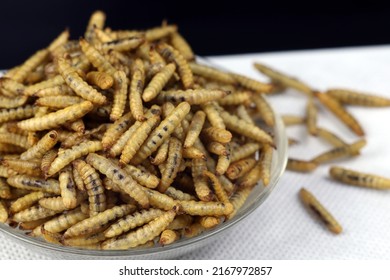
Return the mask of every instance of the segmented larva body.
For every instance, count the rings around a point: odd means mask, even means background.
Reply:
[[[59,211],[57,211],[45,208],[39,205],[37,205],[26,209],[14,214],[12,219],[17,222],[33,221],[53,216],[60,212],[64,211],[63,210]]]
[[[269,67],[259,63],[255,63],[254,65],[256,69],[260,71],[262,73],[283,86],[293,88],[299,91],[304,93],[309,96],[313,96],[313,89],[309,86],[295,78],[275,70]]]
[[[103,228],[109,222],[124,216],[134,211],[136,206],[132,205],[123,204],[125,205],[116,206],[110,209],[105,210],[105,211],[81,221],[67,229],[64,234],[64,238],[69,238],[82,235],[91,234],[96,232]]]
[[[192,120],[188,129],[184,143],[184,148],[191,147],[199,136],[202,130],[205,120],[206,114],[202,111],[197,111],[194,116]]]
[[[361,126],[355,117],[351,114],[335,99],[329,95],[328,94],[316,92],[315,95],[322,104],[327,108],[338,118],[349,128],[357,135],[360,136],[364,136],[364,132]]]
[[[39,192],[32,192],[18,199],[11,203],[9,209],[11,213],[16,213],[26,209],[30,207],[40,200],[41,198],[48,197],[46,196],[48,195],[43,192],[37,191]]]
[[[146,102],[148,102],[154,99],[161,91],[167,83],[172,76],[176,69],[176,68],[175,64],[171,63],[169,63],[157,73],[156,74],[149,83],[146,87],[142,95],[142,99]]]
[[[29,160],[35,158],[39,159],[42,158],[45,153],[54,147],[58,140],[58,135],[57,131],[53,130],[45,134],[38,142],[23,153],[19,157],[23,160]]]
[[[97,141],[93,140],[91,141],[87,141],[83,142],[78,145],[74,146],[70,149],[66,149],[55,158],[50,167],[48,171],[49,176],[53,175],[59,171],[67,165],[76,159],[91,153],[98,151],[102,149],[102,145],[100,141]]]
[[[11,176],[7,179],[7,183],[11,186],[15,188],[34,191],[40,191],[59,195],[60,193],[59,183],[58,180],[52,179],[45,179],[38,177],[34,177],[26,175],[13,175],[15,176]]]
[[[114,97],[113,104],[110,115],[110,120],[115,121],[119,119],[122,116],[125,109],[128,92],[128,85],[129,81],[127,77],[125,72],[121,71],[117,71],[113,74],[114,88]]]
[[[175,103],[182,102],[187,102],[192,105],[198,105],[217,100],[226,96],[230,93],[229,92],[221,90],[194,89],[189,89],[185,90],[175,90],[161,91],[156,98],[156,101],[160,103],[169,102]]]
[[[145,78],[145,73],[143,61],[140,59],[136,59],[132,66],[132,76],[130,84],[130,91],[129,96],[130,110],[134,118],[138,121],[144,121],[145,117],[143,111],[143,105],[141,96],[144,88]]]
[[[332,178],[340,182],[348,184],[353,185],[371,188],[384,189],[390,189],[390,179],[380,176],[374,174],[364,173],[340,167],[335,166],[330,168],[329,173]]]
[[[166,165],[164,171],[162,174],[159,186],[158,185],[158,190],[163,193],[167,190],[167,189],[173,182],[179,170],[180,165],[182,158],[182,143],[177,138],[173,137],[171,137],[169,141],[168,157],[167,158]]]
[[[132,197],[144,208],[149,208],[149,200],[142,186],[140,186],[137,182],[133,180],[131,176],[129,175],[122,169],[119,166],[108,159],[93,153],[90,153],[87,157],[86,161],[90,164],[100,172],[104,174],[120,187],[121,189]]]
[[[52,232],[61,232],[65,230],[79,222],[89,217],[89,216],[81,211],[81,208],[78,208],[67,212],[44,223],[44,228],[49,231]]]
[[[136,156],[131,162],[136,165],[141,163],[145,159],[158,149],[158,148],[169,136],[180,123],[188,113],[190,110],[190,105],[186,102],[182,102],[162,121],[158,127],[154,129],[145,142],[140,148]]]
[[[311,161],[300,160],[292,158],[289,158],[287,164],[286,169],[289,170],[301,172],[310,172],[314,170],[318,167],[318,163]]]
[[[237,84],[237,82],[235,78],[231,75],[218,69],[205,65],[199,64],[194,62],[190,62],[189,64],[190,68],[194,74],[210,79],[224,83],[229,84]]]
[[[299,195],[303,203],[306,207],[314,212],[322,221],[326,226],[329,230],[336,234],[338,234],[342,232],[342,227],[326,208],[316,199],[314,195],[304,188],[301,188]]]
[[[94,106],[90,101],[84,101],[84,102],[74,105],[65,108],[48,114],[40,117],[36,117],[18,122],[18,126],[22,129],[32,131],[39,131],[54,128],[67,122],[73,121],[78,119],[82,117],[92,110]]]
[[[106,211],[106,200],[105,189],[97,171],[90,165],[81,160],[77,160],[73,162],[74,169],[75,167],[83,180],[84,186],[87,191],[89,199],[89,204],[90,216],[94,216],[101,212]]]
[[[157,218],[140,228],[135,231],[131,232],[126,235],[122,237],[110,239],[102,243],[102,249],[111,249],[116,250],[132,248],[145,243],[153,239],[161,233],[172,221],[176,215],[176,209],[172,209],[164,213]]]
[[[162,215],[164,212],[163,210],[151,208],[147,210],[142,210],[126,216],[120,219],[114,223],[106,230],[105,230],[104,234],[106,238],[111,238],[122,234],[132,229],[136,228],[145,224],[149,222]]]
[[[188,89],[192,88],[194,84],[193,75],[191,70],[186,60],[185,59],[177,50],[165,43],[161,43],[157,45],[157,51],[169,62],[174,62],[176,65],[183,84],[184,88]]]
[[[377,96],[372,94],[359,92],[351,90],[343,89],[331,89],[326,91],[326,93],[336,99],[340,102],[344,104],[363,106],[372,107],[383,107],[390,106],[390,101],[388,98]]]

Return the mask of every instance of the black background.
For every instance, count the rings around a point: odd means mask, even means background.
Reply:
[[[76,39],[83,34],[90,15],[96,9],[103,9],[107,15],[106,24],[114,29],[144,29],[158,25],[165,19],[178,25],[180,31],[190,43],[197,54],[204,55],[211,55],[303,49],[382,44],[390,44],[390,8],[375,6],[370,2],[341,6],[339,2],[326,1],[303,5],[293,1],[288,4],[278,1],[257,1],[237,0],[233,2],[227,1],[185,1],[81,1],[16,1],[1,0],[0,5],[1,42],[0,49],[0,68],[7,68],[22,62],[35,51],[46,46],[66,27],[70,28],[72,38]]]

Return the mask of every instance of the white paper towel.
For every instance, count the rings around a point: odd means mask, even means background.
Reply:
[[[302,174],[286,171],[275,190],[261,207],[239,224],[231,229],[216,242],[182,257],[184,259],[390,259],[390,192],[347,186],[331,181],[328,176],[329,163],[309,174]],[[320,91],[332,87],[342,87],[371,92],[390,97],[390,46],[378,46],[324,50],[303,51],[211,57],[211,61],[227,69],[266,81],[267,79],[251,67],[254,61],[262,62],[297,77]],[[367,145],[359,157],[333,163],[343,166],[390,177],[390,130],[388,126],[390,119],[390,108],[372,109],[349,107],[350,111],[356,116],[366,132]],[[302,185],[306,187],[329,209],[342,225],[344,229],[343,234],[335,235],[325,229],[323,225],[311,217],[302,206],[298,198],[298,192]],[[299,144],[289,150],[290,155],[297,158],[308,159],[330,148],[329,144],[307,135],[303,127],[292,127],[287,129],[287,134],[299,140]],[[306,97],[292,89],[282,95],[272,96],[268,99],[280,114],[291,113],[303,115]],[[0,234],[0,259],[47,259],[47,257],[30,252],[23,247],[13,243]],[[321,108],[319,115],[319,125],[330,129],[348,142],[359,139],[329,113]]]

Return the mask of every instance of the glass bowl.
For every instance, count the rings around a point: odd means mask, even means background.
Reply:
[[[233,218],[223,223],[212,229],[205,231],[201,234],[195,237],[181,239],[172,244],[161,247],[131,249],[129,250],[90,250],[56,245],[47,242],[42,239],[36,238],[26,235],[26,231],[13,228],[5,224],[0,223],[0,230],[1,234],[7,237],[13,242],[15,242],[23,246],[27,249],[54,259],[174,259],[204,246],[211,242],[216,242],[227,231],[231,229],[260,206],[272,192],[276,186],[285,169],[287,161],[287,150],[288,144],[286,135],[284,125],[279,115],[275,114],[275,126],[272,132],[277,149],[274,150],[271,171],[271,178],[268,186],[266,187],[259,183],[254,187],[249,197]]]

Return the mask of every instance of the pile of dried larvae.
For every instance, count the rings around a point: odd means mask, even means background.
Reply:
[[[234,217],[260,180],[263,187],[270,183],[271,164],[275,146],[273,137],[268,131],[273,131],[274,115],[263,94],[273,92],[275,86],[197,63],[191,48],[179,33],[175,25],[166,25],[143,31],[127,30],[112,30],[105,26],[105,14],[97,10],[90,18],[84,38],[70,41],[68,29],[60,34],[48,47],[38,51],[23,63],[7,71],[0,81],[0,151],[1,155],[0,178],[0,222],[29,231],[29,235],[61,245],[93,249],[125,250],[133,247],[167,245],[183,237],[193,237]]]

